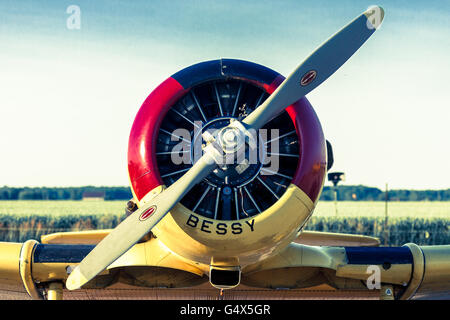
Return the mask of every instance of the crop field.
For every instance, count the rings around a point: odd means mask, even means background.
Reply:
[[[107,215],[124,216],[126,201],[58,201],[29,200],[19,201],[13,200],[11,201],[0,201],[0,216],[8,215],[18,217],[46,216],[55,217],[59,217],[73,215],[85,216],[88,215]]]
[[[438,202],[422,201],[418,202],[410,201],[405,201],[401,202],[388,202],[388,216],[395,219],[402,218],[412,218],[433,219],[437,218],[450,220],[450,202]],[[379,201],[345,201],[337,203],[338,216],[347,217],[353,217],[384,218],[385,214],[385,202]],[[314,217],[336,217],[334,202],[319,201],[314,213]]]
[[[336,216],[334,202],[318,202],[314,214],[306,226],[306,230],[360,234],[378,237],[383,240],[387,230],[389,245],[401,245],[405,243],[412,242],[423,245],[450,244],[450,202],[389,202],[388,207],[388,229],[384,228],[385,202],[369,202],[347,201],[338,203],[338,212]],[[34,239],[39,240],[41,235],[56,232],[114,228],[125,216],[125,201],[0,201],[0,241],[24,241],[28,239]]]
[[[0,201],[0,241],[24,241],[28,239],[33,239],[40,240],[41,235],[58,232],[114,228],[121,220],[125,218],[125,201]]]

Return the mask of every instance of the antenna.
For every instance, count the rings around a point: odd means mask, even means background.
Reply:
[[[333,173],[328,173],[328,180],[332,182],[334,187],[334,197],[335,209],[335,213],[336,217],[338,215],[337,202],[337,184],[341,181],[345,181],[345,173],[343,172],[331,172]]]
[[[390,234],[389,235],[388,220],[388,208],[389,196],[388,183],[386,183],[385,196],[385,212],[384,231],[384,245],[387,246],[388,246],[388,242]]]

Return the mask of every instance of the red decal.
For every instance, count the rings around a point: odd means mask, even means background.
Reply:
[[[316,77],[317,73],[315,70],[310,70],[303,76],[300,82],[301,86],[306,86],[310,84]]]
[[[147,219],[155,212],[157,207],[155,206],[151,206],[151,207],[142,213],[139,218],[142,222],[143,221]]]

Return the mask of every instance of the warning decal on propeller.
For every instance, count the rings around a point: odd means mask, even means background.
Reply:
[[[148,209],[142,213],[141,214],[139,218],[142,222],[143,221],[147,219],[156,211],[157,207],[155,205],[153,206],[152,206]]]
[[[310,84],[316,77],[317,76],[317,72],[314,70],[310,70],[302,77],[300,82],[301,86],[306,86]]]

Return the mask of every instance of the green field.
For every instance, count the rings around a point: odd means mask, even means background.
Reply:
[[[359,234],[377,237],[383,242],[386,236],[390,245],[402,245],[409,242],[413,242],[422,245],[431,245],[450,244],[450,202],[430,202],[426,201],[418,202],[388,202],[388,225],[385,231],[385,202],[368,202],[346,201],[337,203],[337,216],[334,202],[319,202],[311,219],[305,229],[320,231]]]
[[[125,216],[125,201],[0,201],[0,241],[24,241],[28,239],[35,239],[39,240],[41,235],[56,232],[114,228]],[[450,244],[450,202],[389,202],[388,207],[388,222],[389,245],[401,245],[408,242],[414,242],[421,245]],[[385,209],[385,202],[353,202],[347,201],[338,203],[338,215],[336,216],[334,202],[319,202],[313,216],[306,226],[306,230],[311,230],[369,235],[384,239],[385,231],[384,225]]]
[[[433,219],[435,218],[450,219],[450,202],[437,202],[423,201],[419,202],[407,201],[402,202],[388,202],[388,216],[391,218],[414,218]],[[385,217],[385,202],[377,201],[344,201],[337,203],[338,215],[340,217]],[[334,202],[328,202],[322,201],[317,204],[314,215],[314,216],[321,217],[336,217]]]
[[[58,216],[77,215],[113,215],[120,216],[124,215],[125,209],[126,201],[58,201],[46,201],[42,200],[32,201],[34,200],[18,201],[14,200],[12,201],[0,201],[0,215],[27,216],[50,216],[54,217]]]
[[[0,201],[0,215],[27,216],[46,216],[89,215],[109,215],[122,216],[124,212],[126,201],[41,201]],[[404,202],[390,202],[388,205],[388,213],[390,218],[418,218],[431,219],[435,218],[450,219],[450,202],[418,202],[406,201]],[[385,203],[372,201],[344,201],[338,203],[338,217],[384,217],[385,213]],[[335,209],[334,202],[321,201],[317,205],[314,214],[315,217],[335,217]]]

